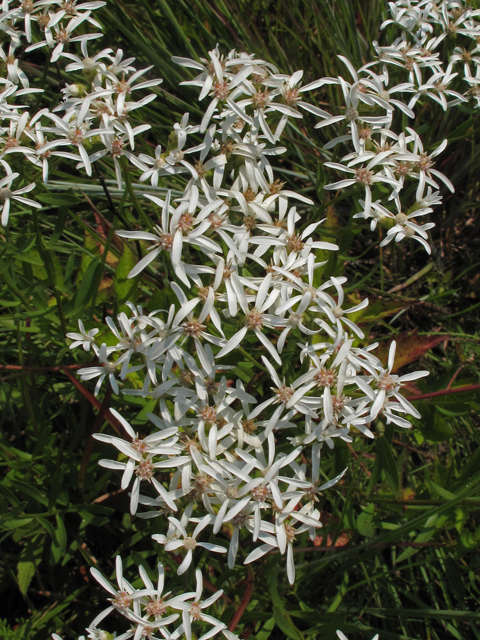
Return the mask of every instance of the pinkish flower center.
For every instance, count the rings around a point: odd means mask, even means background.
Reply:
[[[136,468],[136,473],[141,480],[145,480],[150,481],[152,477],[154,472],[154,468],[153,463],[151,458],[143,458],[138,464]]]
[[[313,378],[319,388],[330,387],[334,385],[336,380],[336,376],[335,372],[331,369],[323,369],[318,370],[315,374]]]

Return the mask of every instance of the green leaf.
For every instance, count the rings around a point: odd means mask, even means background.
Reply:
[[[95,285],[97,273],[102,267],[99,258],[95,258],[88,266],[81,279],[79,287],[74,301],[73,308],[68,315],[76,315],[83,312],[89,301],[96,292]]]
[[[67,534],[65,526],[63,521],[57,513],[56,518],[57,527],[56,534],[56,538],[62,555],[65,553],[67,541]]]
[[[390,444],[386,438],[384,436],[377,438],[376,446],[381,468],[385,474],[387,481],[395,496],[397,497],[399,492],[399,479],[398,472]]]
[[[255,639],[258,640],[268,640],[275,626],[275,619],[276,618],[272,617],[268,620],[267,620],[259,632],[256,634]]]
[[[357,518],[356,523],[358,532],[363,536],[368,537],[373,537],[375,533],[372,523],[374,511],[374,504],[371,502]]]
[[[37,251],[32,250],[28,253],[18,254],[15,257],[17,260],[37,266],[43,267],[43,263],[44,264]]]
[[[135,302],[137,290],[138,289],[139,277],[128,279],[128,275],[137,262],[138,261],[136,256],[125,243],[123,253],[116,268],[114,278],[114,285],[118,300],[119,305],[121,305],[128,301]]]
[[[432,489],[434,493],[438,494],[438,496],[447,500],[452,500],[456,498],[455,494],[443,488],[437,484],[430,480],[428,480],[427,485]]]
[[[428,542],[432,537],[435,532],[438,519],[438,514],[434,514],[428,519],[419,535],[415,538],[414,543],[421,543]],[[409,547],[404,550],[397,559],[397,563],[403,562],[406,559],[414,555],[419,552],[422,548]]]
[[[303,640],[303,636],[299,630],[293,625],[289,619],[285,614],[280,608],[274,607],[273,612],[275,621],[278,626],[283,633],[285,633],[288,638],[292,638],[295,640]]]
[[[426,411],[425,413],[420,409],[423,419],[420,425],[420,429],[421,433],[425,439],[431,442],[443,442],[451,438],[454,432],[451,426],[434,407],[429,415]]]
[[[18,585],[20,590],[23,595],[26,595],[28,588],[35,573],[35,565],[33,561],[29,560],[19,561],[17,565],[17,575]]]
[[[43,193],[36,195],[36,199],[41,202],[45,204],[54,206],[71,205],[78,204],[82,201],[78,197],[72,194],[68,193]]]

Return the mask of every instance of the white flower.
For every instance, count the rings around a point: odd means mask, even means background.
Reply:
[[[86,332],[82,321],[79,318],[78,323],[80,333],[71,332],[66,334],[66,338],[67,337],[75,341],[70,345],[70,349],[76,348],[81,345],[85,351],[90,351],[90,347],[94,342],[94,336],[100,331],[97,327]]]
[[[189,203],[183,203],[175,210],[170,204],[170,190],[164,201],[155,196],[144,194],[147,198],[162,208],[161,224],[154,227],[155,233],[140,231],[117,231],[117,235],[124,238],[152,241],[154,244],[149,248],[149,252],[128,274],[128,278],[133,278],[145,268],[164,250],[170,253],[172,264],[178,277],[188,286],[190,286],[181,258],[183,243],[190,243],[206,253],[213,252],[221,252],[220,246],[212,240],[202,235],[210,226],[208,220],[195,217],[189,207]]]
[[[7,170],[7,176],[0,180],[0,205],[2,205],[1,220],[1,226],[6,227],[8,223],[11,205],[11,201],[16,201],[29,207],[42,208],[42,205],[23,196],[23,194],[30,192],[35,188],[35,183],[32,183],[18,190],[12,191],[11,187],[13,182],[21,174],[17,173],[12,173],[11,170],[6,163],[2,163]]]
[[[92,170],[88,154],[84,146],[84,142],[90,138],[102,134],[113,133],[113,130],[99,129],[89,130],[89,123],[79,116],[74,110],[66,113],[64,117],[60,118],[51,112],[44,115],[55,123],[56,127],[43,128],[43,131],[62,137],[56,139],[48,142],[43,146],[37,150],[37,153],[43,154],[50,150],[60,146],[76,146],[78,150],[87,175],[91,176]],[[64,154],[57,152],[58,156]]]
[[[196,577],[196,588],[194,601],[190,603],[178,603],[175,607],[182,610],[182,616],[183,624],[171,635],[171,640],[177,640],[184,633],[188,640],[192,640],[192,623],[196,621],[202,621],[212,625],[214,627],[198,638],[198,640],[206,640],[216,635],[226,628],[226,625],[211,616],[204,613],[204,609],[206,609],[219,599],[223,595],[223,590],[217,591],[213,596],[202,601],[201,597],[203,589],[203,579],[201,571],[198,568],[195,573]]]
[[[272,274],[268,274],[260,286],[255,297],[253,309],[249,310],[248,306],[242,306],[245,316],[245,326],[240,329],[230,338],[217,355],[217,359],[221,358],[240,345],[248,330],[253,331],[257,338],[267,349],[270,354],[278,364],[282,364],[280,356],[270,341],[261,330],[267,327],[271,328],[278,325],[278,321],[276,317],[266,313],[274,303],[280,293],[278,289],[274,289],[268,294],[272,280]]]
[[[202,518],[195,528],[192,534],[188,535],[186,530],[181,522],[174,517],[170,517],[169,520],[179,532],[182,538],[165,543],[165,551],[176,551],[182,548],[187,552],[185,558],[179,566],[177,572],[178,575],[182,575],[187,570],[191,563],[193,558],[193,552],[196,547],[201,547],[211,552],[220,553],[224,553],[228,551],[225,547],[209,543],[197,541],[197,537],[205,527],[212,523],[213,517],[208,514]]]
[[[86,13],[78,15],[77,17],[70,20],[67,25],[60,25],[58,24],[64,15],[62,11],[51,19],[45,33],[45,40],[39,42],[29,46],[25,51],[28,52],[46,46],[53,49],[51,58],[51,62],[55,62],[60,58],[66,44],[72,42],[80,42],[95,39],[102,37],[101,33],[89,34],[85,34],[71,37],[72,32],[90,16],[90,12],[88,10]]]
[[[415,380],[429,375],[429,371],[419,371],[399,376],[392,373],[394,362],[396,347],[396,343],[394,340],[390,345],[387,368],[380,371],[375,380],[376,392],[375,392],[365,384],[361,387],[370,398],[374,400],[370,413],[369,420],[373,420],[376,416],[384,410],[385,400],[390,398],[397,399],[400,409],[420,419],[420,414],[399,392],[400,388],[405,382]],[[408,428],[412,426],[408,421],[396,418],[395,423],[403,427]]]

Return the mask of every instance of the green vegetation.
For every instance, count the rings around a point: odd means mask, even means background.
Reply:
[[[400,372],[426,368],[432,375],[405,387],[422,417],[409,432],[376,422],[373,442],[356,433],[351,445],[337,439],[334,450],[322,449],[322,473],[327,480],[349,466],[342,483],[319,500],[323,523],[313,549],[305,533],[296,552],[297,581],[290,587],[283,564],[273,552],[255,565],[228,570],[224,562],[205,553],[201,561],[212,568],[212,585],[228,594],[216,603],[214,615],[228,624],[239,607],[244,611],[235,630],[244,639],[334,640],[337,628],[353,639],[408,640],[480,639],[480,447],[480,330],[480,233],[480,118],[464,106],[446,112],[431,102],[420,107],[415,125],[430,149],[447,137],[450,143],[438,163],[457,189],[436,210],[432,257],[415,243],[391,244],[380,250],[378,236],[351,217],[359,210],[357,202],[332,193],[328,206],[314,205],[312,219],[326,218],[321,237],[341,246],[323,276],[348,276],[346,292],[352,305],[367,295],[371,304],[354,318],[386,361],[389,341],[397,340]],[[91,180],[55,158],[48,187],[34,194],[44,207],[39,212],[17,208],[7,235],[0,235],[0,336],[2,357],[0,367],[0,599],[3,604],[0,637],[6,640],[46,640],[52,632],[74,639],[106,604],[103,591],[90,575],[90,566],[113,574],[115,554],[123,553],[127,576],[136,584],[138,564],[150,567],[153,576],[159,554],[149,538],[163,530],[159,520],[130,517],[128,492],[119,489],[117,473],[98,467],[98,460],[110,455],[109,447],[92,439],[92,434],[105,428],[105,409],[121,405],[109,391],[94,399],[93,387],[75,377],[75,370],[95,360],[91,354],[70,351],[65,333],[76,330],[80,318],[90,330],[107,314],[115,316],[130,300],[152,310],[168,306],[172,293],[162,288],[162,272],[145,271],[131,281],[126,276],[138,259],[138,245],[121,241],[113,232],[135,222],[142,213],[131,187],[119,192],[112,163],[99,161]],[[384,2],[352,0],[247,0],[108,1],[98,18],[105,28],[105,46],[119,47],[145,65],[155,65],[149,77],[164,77],[164,84],[153,89],[160,99],[143,108],[138,121],[153,124],[145,142],[165,145],[172,126],[188,109],[194,122],[201,117],[192,88],[178,86],[189,74],[171,63],[171,55],[200,57],[216,45],[252,52],[288,73],[304,68],[306,82],[344,72],[338,53],[360,65],[369,59],[385,13]],[[333,159],[314,117],[306,116],[298,127],[289,125],[284,143],[290,150],[278,163],[287,186],[317,201],[328,178],[321,162]],[[24,61],[46,92],[41,99],[51,109],[57,104],[64,80],[53,64],[43,73],[43,53]],[[141,432],[152,407],[132,395],[120,401],[131,410],[130,421]],[[327,87],[316,94],[320,108],[336,101],[336,88]],[[24,184],[34,181],[34,167],[24,162]],[[268,386],[268,375],[254,380],[252,390]],[[184,584],[171,570],[170,583]],[[163,562],[173,570],[177,565],[163,555]],[[241,549],[243,559],[251,549]]]

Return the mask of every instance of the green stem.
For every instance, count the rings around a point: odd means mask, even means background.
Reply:
[[[133,188],[128,169],[128,165],[127,161],[125,157],[121,157],[120,161],[122,169],[122,173],[127,189],[129,195],[132,203],[145,224],[149,229],[153,229],[153,225],[140,204],[137,199]]]
[[[32,405],[29,391],[26,378],[25,376],[21,376],[20,381],[25,404],[27,408],[27,412],[31,423],[37,435],[38,433],[38,427],[34,413]],[[18,355],[20,366],[23,366],[24,362],[23,356],[22,341],[22,337],[20,327],[20,319],[16,317],[17,335]]]
[[[260,369],[266,373],[268,373],[268,369],[258,362],[259,361],[252,356],[244,349],[241,347],[237,347],[238,351],[245,357],[252,362]]]
[[[32,209],[34,225],[37,237],[37,245],[45,266],[53,293],[56,300],[58,313],[61,327],[64,338],[67,332],[67,326],[63,309],[61,297],[60,293],[57,289],[55,281],[55,276],[51,259],[50,252],[45,248],[40,231],[37,209]]]

